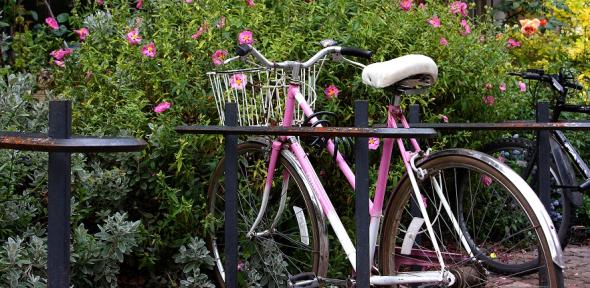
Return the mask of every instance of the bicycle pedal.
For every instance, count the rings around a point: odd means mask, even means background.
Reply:
[[[320,287],[318,278],[316,276],[313,272],[305,272],[303,273],[298,274],[290,276],[289,275],[288,287],[291,288],[313,288]]]

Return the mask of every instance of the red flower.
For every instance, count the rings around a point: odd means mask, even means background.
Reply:
[[[543,19],[540,20],[540,26],[544,27],[548,24],[548,20],[543,18]]]

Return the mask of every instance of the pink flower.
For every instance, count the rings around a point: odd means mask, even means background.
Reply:
[[[507,41],[507,47],[510,48],[514,48],[522,46],[520,42],[515,40],[511,38],[510,37]]]
[[[244,271],[245,267],[246,266],[244,262],[240,261],[239,260],[237,267],[237,271]]]
[[[421,192],[420,196],[424,205],[425,208],[427,208],[428,204],[428,200]]]
[[[460,23],[460,25],[464,28],[464,32],[462,32],[463,35],[467,35],[471,33],[471,29],[467,21],[468,20],[462,19]]]
[[[493,87],[491,83],[486,83],[484,86],[484,88],[488,91],[490,91]]]
[[[482,175],[481,177],[481,181],[484,186],[485,187],[489,187],[493,182],[492,178],[487,175]]]
[[[148,44],[143,46],[142,50],[142,54],[150,58],[154,58],[156,55],[156,47],[153,41]]]
[[[467,16],[467,9],[468,7],[466,3],[460,1],[456,1],[450,4],[450,9],[451,13],[455,14],[459,14],[463,16],[463,17]]]
[[[198,28],[197,32],[192,35],[191,38],[196,40],[197,39],[205,32],[207,31],[207,27],[205,23]]]
[[[189,4],[193,3],[193,0],[185,0],[185,2]]]
[[[137,9],[142,9],[143,0],[138,0],[136,6]]]
[[[246,4],[248,7],[252,7],[256,5],[255,4],[253,0],[245,0]]]
[[[526,84],[524,82],[520,81],[518,81],[519,90],[522,92],[525,92],[527,87],[526,88]]]
[[[67,48],[65,49],[61,49],[50,52],[50,55],[56,60],[63,60],[64,57],[68,55],[72,54],[73,50],[71,48]]]
[[[77,30],[74,30],[74,33],[76,33],[81,41],[84,41],[85,39],[89,34],[89,30],[85,27],[81,28]]]
[[[52,61],[54,62],[54,64],[62,68],[65,68],[65,62],[63,61],[57,60]]]
[[[371,150],[377,150],[379,148],[380,142],[379,138],[371,137],[370,137],[368,141],[368,148]]]
[[[45,20],[45,22],[48,26],[54,30],[58,30],[59,29],[59,25],[57,21],[52,17],[47,17]]]
[[[442,121],[442,122],[447,123],[449,122],[447,121],[449,121],[447,116],[445,115],[441,115],[440,117]]]
[[[340,92],[340,90],[334,85],[329,85],[329,86],[325,88],[324,92],[326,96],[327,99],[329,100],[335,97],[337,97]]]
[[[104,4],[104,0],[96,0],[96,3],[101,6]]]
[[[230,78],[229,80],[231,88],[238,90],[241,90],[245,88],[247,83],[247,76],[244,74],[240,74],[233,74]]]
[[[128,42],[132,45],[138,44],[140,43],[142,39],[137,28],[134,29],[127,33],[127,38]]]
[[[428,23],[434,27],[437,28],[441,26],[441,23],[439,17],[435,16],[433,17],[432,18],[428,20]]]
[[[400,8],[405,11],[407,11],[411,10],[412,6],[413,5],[412,0],[401,0],[400,4]]]
[[[494,96],[485,96],[482,98],[484,103],[488,106],[493,106],[495,104],[495,100]]]
[[[506,90],[506,85],[505,83],[501,83],[499,86],[499,90],[502,92],[505,92]]]
[[[502,163],[505,163],[506,159],[504,156],[500,155],[497,157],[497,160]]]
[[[214,65],[219,65],[223,64],[224,60],[228,53],[227,51],[223,50],[216,50],[212,56],[212,60]]]
[[[426,5],[424,3],[420,3],[418,6],[419,9],[426,9]]]
[[[225,16],[221,16],[221,17],[217,23],[216,26],[219,29],[223,29],[225,26],[225,20],[226,20]]]
[[[154,108],[154,112],[157,113],[161,113],[167,110],[171,107],[171,103],[169,102],[163,102],[159,104]]]
[[[446,38],[442,37],[441,37],[439,41],[439,44],[443,46],[447,46],[448,44],[448,42]]]
[[[246,44],[249,45],[253,44],[253,33],[250,31],[247,30],[240,32],[238,36],[238,41],[240,45]]]

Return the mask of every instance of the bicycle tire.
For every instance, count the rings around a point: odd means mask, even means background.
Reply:
[[[427,171],[426,177],[421,180],[417,179],[421,192],[421,196],[426,206],[445,264],[458,281],[453,287],[513,286],[525,281],[527,285],[563,287],[563,278],[562,269],[551,260],[550,245],[555,244],[540,226],[540,219],[529,203],[518,187],[527,185],[521,181],[513,182],[510,177],[519,177],[513,172],[508,176],[499,168],[502,164],[486,154],[464,149],[451,149],[433,154],[419,162],[416,166]],[[424,226],[409,226],[420,214],[412,213],[412,205],[416,205],[414,194],[409,178],[406,174],[398,184],[386,207],[380,242],[379,257],[379,267],[383,275],[394,275],[404,272],[431,270],[441,270],[432,248],[432,241]],[[489,257],[510,257],[505,260],[513,260],[522,255],[524,260],[537,259],[536,274],[527,275],[524,280],[521,273],[510,274],[500,273],[488,265],[482,258]],[[460,228],[456,229],[433,188],[432,179],[437,179],[450,205],[452,213]],[[526,231],[517,230],[517,235],[527,236],[522,239],[510,239],[496,233],[505,233],[509,237],[511,231],[505,230],[506,224],[518,222],[517,220],[525,220]],[[463,232],[466,242],[475,257],[470,257],[465,246],[458,235],[458,230]],[[505,219],[500,219],[499,215],[511,215]],[[510,211],[496,210],[503,207]]]
[[[482,151],[497,158],[501,156],[505,159],[505,163],[509,166],[526,180],[534,191],[538,191],[537,187],[536,164],[529,175],[525,175],[530,160],[536,163],[536,159],[532,159],[536,153],[536,143],[530,140],[523,138],[499,138],[483,146]],[[572,225],[575,221],[575,206],[568,197],[564,194],[564,190],[559,188],[555,188],[550,191],[552,202],[550,206],[554,210],[548,211],[558,232],[559,240],[563,250],[568,244]],[[566,166],[562,169],[558,169],[554,156],[552,153],[550,168],[551,185],[572,186],[577,185],[573,168],[568,161],[561,161],[561,165]],[[563,171],[569,171],[564,173]]]
[[[258,142],[246,142],[238,145],[238,259],[238,276],[239,286],[252,285],[260,285],[264,287],[286,287],[288,276],[309,271],[319,276],[325,276],[327,272],[328,250],[328,243],[325,220],[314,197],[310,192],[310,188],[296,163],[294,156],[287,150],[282,151],[273,179],[273,186],[267,208],[256,232],[262,232],[271,226],[280,210],[281,198],[286,202],[273,230],[268,229],[266,234],[247,238],[246,234],[259,211],[262,191],[266,177],[269,151],[268,145]],[[223,185],[224,157],[219,162],[211,178],[208,194],[207,217],[217,223],[222,223],[224,216]],[[224,283],[223,224],[218,227],[213,227],[208,233],[207,242],[215,260],[215,274],[220,287],[225,287]],[[284,171],[289,174],[287,191],[283,190]]]

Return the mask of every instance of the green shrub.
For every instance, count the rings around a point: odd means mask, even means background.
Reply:
[[[85,135],[136,136],[146,139],[149,145],[145,152],[75,156],[73,163],[73,194],[74,260],[73,279],[75,286],[87,283],[108,287],[121,283],[143,281],[148,286],[190,286],[209,285],[201,273],[210,266],[203,244],[196,239],[203,236],[208,223],[204,208],[208,179],[221,154],[221,139],[217,136],[180,136],[173,129],[182,124],[219,124],[206,72],[219,68],[212,63],[211,56],[218,49],[232,50],[239,32],[250,29],[254,34],[255,46],[272,60],[305,60],[321,47],[316,43],[325,38],[333,38],[345,46],[361,47],[375,52],[372,62],[383,61],[407,54],[418,53],[432,57],[439,66],[439,81],[427,94],[404,97],[403,104],[416,103],[423,105],[426,121],[439,121],[443,114],[453,121],[494,121],[513,118],[523,100],[515,81],[504,76],[510,69],[510,56],[503,38],[498,38],[487,17],[476,23],[466,18],[470,33],[460,24],[463,17],[450,13],[448,5],[428,0],[425,8],[414,7],[407,12],[400,9],[399,2],[381,0],[257,1],[253,8],[240,1],[195,0],[192,4],[176,0],[145,1],[141,10],[123,0],[114,0],[99,4],[86,5],[76,2],[59,35],[44,26],[15,35],[21,39],[14,44],[20,60],[18,68],[28,67],[52,80],[41,88],[49,94],[72,100],[74,109],[74,134]],[[352,125],[352,100],[363,98],[371,99],[371,123],[383,122],[383,105],[387,103],[385,92],[363,86],[359,70],[341,62],[328,65],[318,82],[319,99],[317,109],[336,112],[341,125]],[[30,156],[34,164],[19,165],[16,173],[0,164],[0,183],[14,183],[17,177],[31,177],[23,187],[0,188],[5,198],[0,199],[6,207],[18,202],[18,215],[10,219],[21,219],[22,223],[41,222],[45,216],[43,194],[46,180],[42,169],[45,159],[36,154]],[[21,115],[8,122],[1,114],[0,129],[39,131],[46,129],[46,110],[35,110],[36,104],[26,104]],[[330,193],[337,207],[353,207],[354,193],[350,189],[340,193]],[[331,271],[339,277],[349,274],[344,253],[331,253],[336,264]],[[0,227],[3,239],[24,234],[26,223]],[[330,168],[326,168],[328,191],[347,185]],[[65,49],[64,42],[74,51],[65,57],[63,69],[49,55],[50,51]],[[321,91],[331,83],[343,90],[336,99],[326,100]],[[439,145],[474,142],[469,133],[447,138]],[[136,45],[129,44],[126,35],[136,27],[143,41]],[[91,34],[83,41],[78,41],[72,31],[86,26]],[[154,58],[142,55],[142,47],[154,42],[156,52]],[[343,211],[343,221],[353,228],[353,211]],[[164,102],[172,103],[170,109],[157,114],[153,108]],[[264,282],[263,276],[253,271],[246,277],[253,282]],[[12,165],[18,162],[9,152],[0,152],[0,156]],[[114,237],[119,237],[128,244],[111,251]],[[318,167],[331,167],[329,157],[318,157]],[[207,23],[208,30],[195,40],[192,35]],[[437,28],[427,22],[436,16],[441,20],[441,26]],[[216,28],[222,17],[226,18],[224,27]],[[499,85],[506,83],[507,90],[501,93]],[[117,255],[114,260],[108,262],[106,256]],[[127,272],[125,277],[117,276],[121,270]],[[23,206],[22,201],[29,201],[31,207]],[[125,221],[123,211],[133,221]],[[493,105],[488,96],[496,97]],[[448,44],[440,44],[443,36]],[[391,177],[399,178],[401,171]]]

